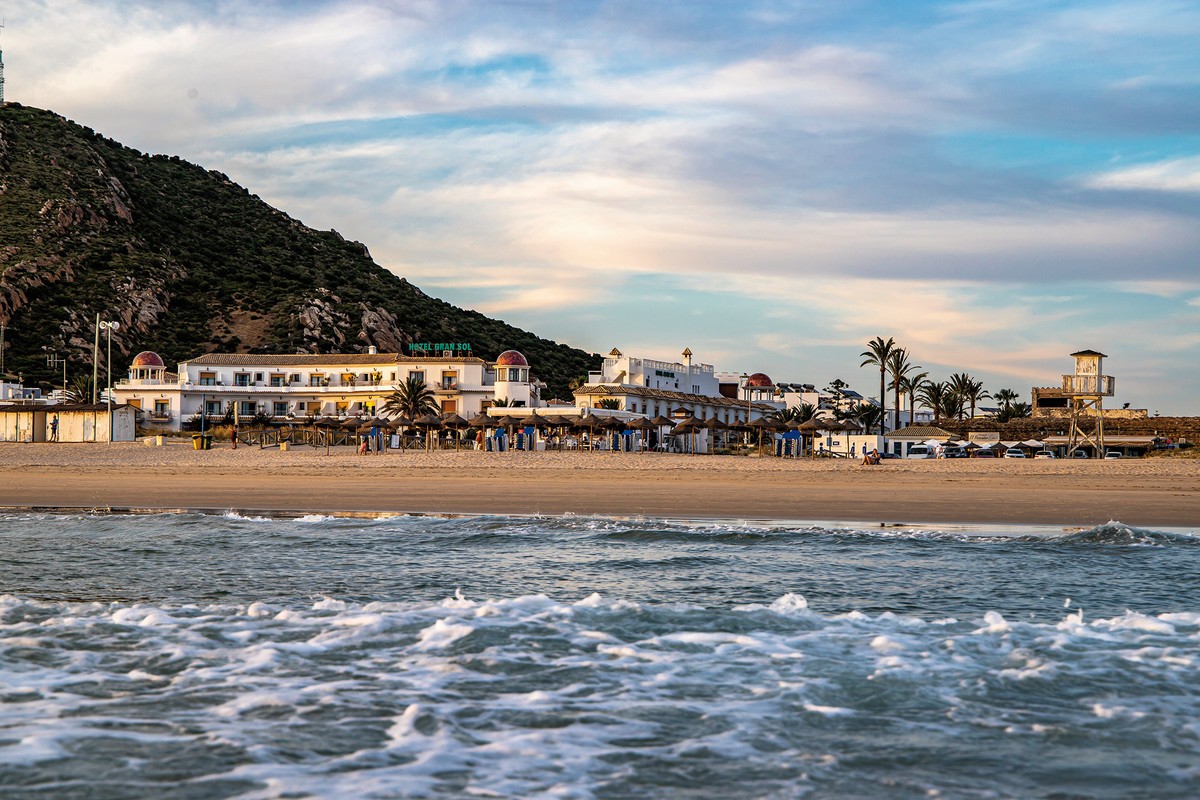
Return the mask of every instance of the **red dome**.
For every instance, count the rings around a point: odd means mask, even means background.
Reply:
[[[143,351],[136,355],[131,363],[131,368],[161,368],[166,366],[159,355],[151,351]]]
[[[528,361],[521,353],[515,350],[507,350],[500,354],[496,361],[496,366],[528,366]]]
[[[770,377],[763,373],[754,373],[747,378],[746,383],[746,387],[773,387],[774,383]]]

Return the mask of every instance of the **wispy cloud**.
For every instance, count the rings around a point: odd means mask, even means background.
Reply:
[[[1151,371],[1161,363],[1155,335],[1181,348],[1195,327],[1195,253],[1200,251],[1200,83],[1187,77],[1200,74],[1200,12],[1192,3],[995,0],[949,3],[639,3],[350,2],[221,3],[12,0],[5,6],[8,98],[56,110],[143,150],[178,154],[220,170],[313,227],[333,228],[368,245],[378,261],[435,294],[588,348],[607,351],[619,330],[626,350],[689,344],[736,370],[741,360],[795,380],[851,379],[862,342],[876,334],[895,335],[936,371],[968,369],[1011,382],[1053,380],[1062,352],[1122,336],[1115,354]],[[1200,378],[1171,373],[1159,389],[1181,407],[1200,390]]]

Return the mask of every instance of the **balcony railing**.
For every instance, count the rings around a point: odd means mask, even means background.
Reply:
[[[1109,376],[1063,375],[1062,388],[1064,393],[1072,395],[1097,396],[1113,396],[1115,389],[1115,377]]]

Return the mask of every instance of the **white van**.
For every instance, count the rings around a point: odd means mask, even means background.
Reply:
[[[926,459],[935,458],[936,454],[930,446],[923,444],[918,444],[910,447],[905,457],[908,459]]]

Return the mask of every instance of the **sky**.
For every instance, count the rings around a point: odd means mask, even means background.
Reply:
[[[869,339],[893,337],[934,380],[965,370],[994,390],[1057,385],[1081,348],[1103,351],[1119,404],[1166,415],[1200,413],[1200,38],[1200,6],[1194,2],[881,1],[559,2],[333,2],[0,0],[7,100],[50,109],[144,152],[172,154],[220,171],[312,228],[334,229],[367,245],[376,261],[431,294],[585,350],[675,360],[685,347],[721,372],[765,372],[778,382],[826,384],[838,377],[866,395],[878,394],[878,371],[859,365]]]

